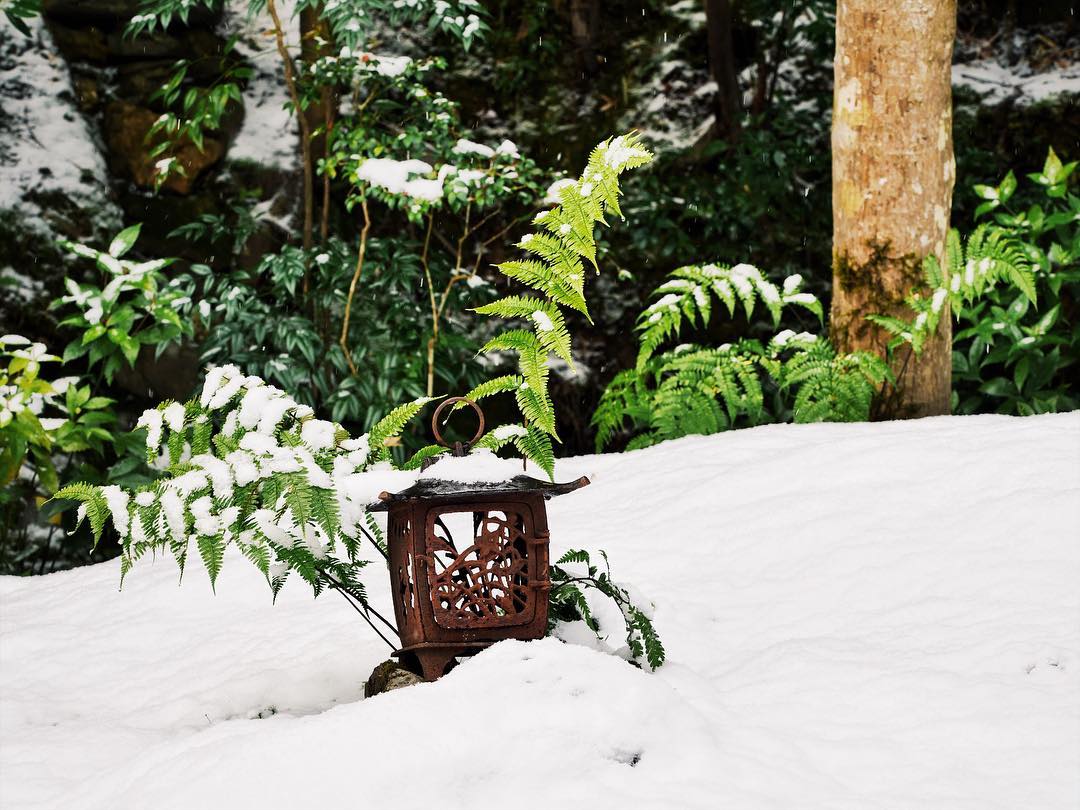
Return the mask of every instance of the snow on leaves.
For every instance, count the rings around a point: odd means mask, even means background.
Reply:
[[[81,501],[80,519],[89,517],[96,541],[110,517],[123,545],[123,574],[145,553],[169,549],[183,570],[189,549],[195,545],[214,583],[227,547],[234,546],[259,567],[277,592],[290,572],[296,571],[318,591],[329,581],[350,581],[358,564],[359,537],[366,533],[366,507],[378,492],[381,479],[358,486],[358,474],[374,469],[391,470],[385,441],[398,434],[428,400],[422,399],[399,407],[372,429],[371,435],[352,440],[338,424],[313,418],[311,409],[257,377],[244,375],[233,365],[210,369],[199,397],[185,404],[168,402],[144,413],[137,424],[146,431],[148,459],[166,456],[169,475],[132,495],[116,486],[94,487],[78,485],[61,490],[56,496]]]

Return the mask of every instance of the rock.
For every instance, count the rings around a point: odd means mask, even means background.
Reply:
[[[195,391],[201,369],[198,347],[189,343],[169,345],[159,356],[155,356],[155,347],[145,345],[141,350],[134,367],[123,365],[116,375],[116,382],[122,388],[147,401],[153,401],[167,398],[183,402],[190,398]]]
[[[156,60],[126,63],[117,67],[114,76],[116,97],[141,106],[154,107],[160,104],[159,100],[152,99],[152,96],[166,84],[175,72],[175,60]]]
[[[72,83],[76,101],[81,112],[90,114],[96,110],[101,99],[101,91],[99,82],[93,77],[85,75],[79,75],[72,71]]]
[[[73,25],[100,24],[115,26],[124,24],[140,11],[144,0],[44,0],[42,5],[45,16]],[[201,4],[189,7],[187,25],[208,28],[212,28],[221,18],[224,4],[215,4],[213,9]]]
[[[79,27],[69,27],[54,20],[47,20],[48,27],[57,48],[67,62],[88,62],[96,64],[105,64],[110,56],[105,33],[97,26]]]
[[[229,206],[231,187],[221,182],[218,177],[207,176],[190,195],[155,193],[147,189],[130,188],[117,198],[126,222],[139,222],[143,224],[138,244],[140,252],[146,256],[175,257],[184,261],[203,263],[224,271],[229,267],[230,255],[224,243],[221,247],[220,256],[207,252],[205,243],[171,235],[177,227],[208,215],[227,216],[230,211]]]
[[[159,116],[152,110],[122,101],[113,101],[106,107],[104,119],[104,132],[111,162],[132,178],[137,185],[152,188],[157,172],[156,164],[159,159],[151,156],[150,152],[158,139],[147,140],[146,135]],[[222,141],[211,137],[205,137],[202,151],[189,140],[182,141],[173,155],[184,170],[184,175],[174,174],[164,183],[164,187],[180,194],[188,194],[199,176],[225,156],[225,147]]]
[[[365,697],[372,697],[393,690],[424,682],[422,678],[404,667],[398,662],[391,660],[387,660],[378,665],[369,677],[365,684]]]
[[[206,60],[220,58],[223,54],[224,41],[211,32],[197,29],[187,29],[173,33],[158,31],[133,37],[128,36],[121,30],[110,32],[107,36],[107,43],[110,56],[116,61],[170,59],[187,59],[198,65]]]

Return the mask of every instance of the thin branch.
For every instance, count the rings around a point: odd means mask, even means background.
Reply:
[[[502,208],[496,208],[490,213],[470,228],[467,228],[465,236],[469,236],[478,231],[484,225],[493,218],[502,212]]]
[[[283,61],[285,80],[299,125],[301,132],[301,145],[303,165],[304,214],[303,237],[303,245],[306,252],[311,249],[313,242],[313,212],[314,202],[313,179],[313,168],[311,158],[311,134],[309,125],[303,113],[297,86],[295,67],[285,42],[284,29],[276,8],[275,0],[267,0],[267,10],[273,21],[277,49]]]
[[[348,335],[351,313],[351,306],[358,282],[362,272],[366,250],[367,238],[371,223],[366,197],[361,202],[362,211],[364,216],[364,224],[362,228],[358,252],[358,258],[351,281],[344,314],[342,330],[339,342],[352,374],[356,375],[357,371],[348,348]]]
[[[389,563],[389,556],[387,552],[376,540],[371,533],[366,530],[363,526],[358,525],[359,530],[360,529],[375,548],[383,557]]]
[[[321,241],[324,245],[328,239],[331,181],[328,169],[324,164],[323,181],[323,191],[320,232]],[[331,152],[331,142],[334,124],[333,106],[330,101],[330,93],[328,89],[323,90],[323,102],[325,114],[324,159],[328,164]]]
[[[341,594],[345,598],[347,602],[364,620],[371,628],[392,650],[396,650],[397,646],[384,636],[371,620],[369,616],[355,603],[346,592],[335,587],[330,588]]]
[[[349,596],[355,602],[361,606],[365,614],[369,613],[377,618],[391,630],[396,635],[400,635],[395,625],[386,619],[368,603],[367,599],[357,594],[350,588],[338,580],[322,568],[318,568],[319,572],[322,577],[328,581],[333,588]]]
[[[515,219],[503,229],[482,243],[482,247],[485,247],[504,236],[507,232],[518,225],[526,219],[529,219],[534,215],[526,214]]]
[[[433,396],[434,386],[434,357],[439,331],[439,318],[435,292],[428,259],[431,238],[433,230],[434,213],[428,213],[428,225],[421,255],[421,263],[428,292],[432,317],[432,333],[427,342],[427,382],[426,395],[429,397]]]
[[[354,602],[361,606],[365,613],[374,616],[396,635],[400,637],[399,631],[395,625],[384,617],[370,605],[366,599],[359,596],[353,590],[341,583],[337,583],[334,587],[342,592],[346,593]]]

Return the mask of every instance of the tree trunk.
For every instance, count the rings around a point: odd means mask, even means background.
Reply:
[[[599,10],[599,0],[571,0],[570,7],[571,35],[576,49],[582,80],[589,78],[596,74],[597,64],[595,49],[595,39]]]
[[[952,141],[951,66],[956,19],[956,0],[839,0],[837,5],[834,107],[832,132],[833,204],[833,291],[829,332],[838,351],[870,350],[884,356],[888,335],[865,320],[866,315],[878,313],[911,319],[911,311],[902,303],[906,294],[922,284],[922,260],[933,252],[943,264],[955,173]],[[951,384],[951,320],[944,314],[936,337],[928,342],[919,358],[910,357],[906,346],[898,350],[893,367],[899,378],[878,417],[897,418],[949,413]]]
[[[737,140],[740,128],[741,104],[736,74],[733,49],[732,10],[730,0],[705,0],[707,28],[709,66],[712,77],[718,88],[714,97],[715,129],[718,136],[730,142]]]

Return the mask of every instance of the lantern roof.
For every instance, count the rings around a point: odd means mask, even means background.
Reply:
[[[451,502],[478,495],[488,498],[498,498],[526,494],[537,494],[547,499],[574,491],[590,484],[589,477],[583,476],[571,482],[559,483],[549,482],[525,475],[518,475],[506,480],[465,482],[429,477],[422,478],[411,486],[397,493],[383,492],[379,494],[379,501],[368,508],[372,511],[385,511],[392,503],[411,500],[422,500],[434,502]]]

